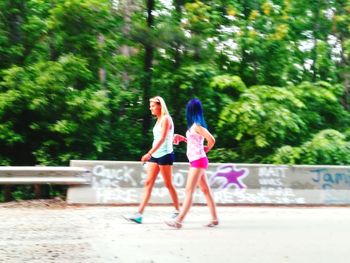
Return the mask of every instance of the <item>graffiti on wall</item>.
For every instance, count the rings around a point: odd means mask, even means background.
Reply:
[[[250,168],[238,168],[233,164],[225,164],[206,171],[209,184],[213,190],[215,201],[221,203],[305,203],[304,199],[296,196],[292,189],[286,186],[283,180],[286,176],[285,172],[287,168],[282,166],[262,167],[258,169],[258,188],[250,189],[245,182],[251,173]],[[95,165],[92,169],[92,186],[96,191],[99,202],[103,203],[114,202],[123,202],[132,203],[140,201],[143,186],[147,176],[147,167],[140,167],[134,164],[130,166],[126,165],[116,168],[109,168],[102,165]],[[180,200],[184,198],[184,190],[188,169],[174,169],[173,178],[173,183],[177,190]],[[169,200],[169,191],[164,187],[162,176],[158,176],[156,180],[152,193],[152,197]],[[201,203],[205,203],[204,197],[200,191],[197,191],[193,199]]]
[[[209,184],[210,184],[212,187],[216,180],[217,181],[221,182],[219,189],[225,189],[233,187],[234,188],[239,189],[243,189],[247,188],[247,187],[243,181],[244,178],[249,174],[249,170],[245,168],[243,168],[237,169],[235,165],[229,164],[231,165],[225,165],[219,166],[212,176]]]
[[[134,169],[129,167],[125,165],[121,168],[107,168],[103,165],[97,165],[93,167],[92,172],[92,184],[93,188],[117,188],[124,183],[131,185],[133,187],[137,186],[138,184],[134,177]]]
[[[341,184],[349,185],[350,187],[350,170],[346,173],[337,172],[333,172],[326,168],[319,168],[317,169],[313,169],[309,171],[313,174],[312,181],[319,184],[320,184],[321,188],[324,189],[332,189],[337,186]]]
[[[260,192],[257,194],[264,198],[264,202],[271,203],[283,204],[298,203],[305,203],[305,199],[301,197],[297,197],[292,188],[288,187],[284,182],[284,178],[286,178],[286,172],[288,168],[284,166],[272,166],[270,167],[259,167],[258,175],[260,187]]]
[[[318,184],[320,188],[324,190],[324,202],[329,204],[333,203],[337,203],[341,202],[348,203],[350,199],[349,195],[346,193],[343,194],[341,191],[337,191],[338,188],[342,188],[350,185],[350,170],[346,170],[345,172],[336,172],[331,170],[327,168],[319,168],[315,169],[311,169],[310,172],[312,175],[311,179],[313,183]]]

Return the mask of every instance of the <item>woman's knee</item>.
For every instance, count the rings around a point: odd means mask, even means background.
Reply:
[[[167,189],[172,190],[174,189],[174,186],[172,182],[170,181],[166,181],[165,180],[164,185]]]
[[[209,188],[206,186],[201,186],[201,188],[200,186],[201,190],[205,196],[206,195],[210,193],[210,192]]]
[[[186,187],[185,190],[185,195],[188,196],[192,196],[194,191],[195,190],[189,187]]]
[[[154,184],[154,180],[152,179],[146,179],[144,185],[145,188],[150,189],[152,188]]]

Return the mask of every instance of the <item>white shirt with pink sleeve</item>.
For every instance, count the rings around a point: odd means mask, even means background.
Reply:
[[[204,150],[204,137],[196,132],[194,129],[195,124],[191,126],[191,128],[186,132],[187,144],[187,155],[188,159],[190,162],[206,157],[206,154]]]

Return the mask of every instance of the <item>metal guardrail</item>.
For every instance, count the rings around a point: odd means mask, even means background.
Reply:
[[[51,166],[0,166],[0,185],[3,185],[4,197],[5,201],[9,201],[11,198],[12,185],[34,185],[34,190],[36,198],[40,198],[41,192],[40,185],[50,184],[59,185],[87,185],[91,183],[91,173],[89,169],[81,167],[73,167]]]
[[[2,166],[0,169],[0,184],[64,184],[68,185],[73,184],[90,184],[90,170],[85,168],[77,167],[57,167],[51,166],[47,167],[43,166]]]

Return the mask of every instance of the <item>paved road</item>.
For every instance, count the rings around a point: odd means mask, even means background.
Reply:
[[[300,263],[308,262],[327,263],[331,262],[342,263],[350,262],[349,244],[350,224],[350,207],[313,207],[309,208],[291,207],[218,207],[221,223],[218,228],[210,229],[202,226],[210,218],[206,207],[195,206],[190,212],[182,230],[169,229],[163,222],[171,211],[172,207],[147,207],[143,224],[139,225],[127,222],[120,215],[136,210],[136,207],[67,207],[61,208],[46,208],[0,207],[0,262],[9,263],[42,263],[51,262],[68,263],[152,262],[167,263],[174,262],[217,263],[221,262],[250,263]]]

